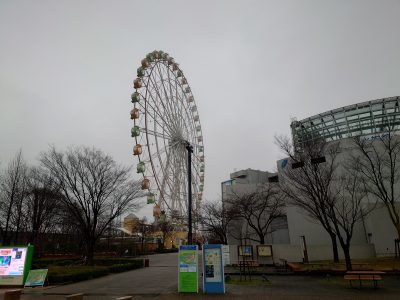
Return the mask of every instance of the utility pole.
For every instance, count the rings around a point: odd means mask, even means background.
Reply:
[[[188,244],[192,246],[193,241],[192,236],[192,180],[191,169],[192,161],[191,157],[193,152],[193,146],[191,146],[189,142],[186,142],[186,149],[188,153]]]

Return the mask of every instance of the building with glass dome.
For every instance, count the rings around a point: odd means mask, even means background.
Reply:
[[[393,130],[400,130],[400,110],[399,106],[400,96],[392,97],[363,102],[328,111],[299,121],[292,121],[291,127],[293,142],[295,149],[301,149],[307,143],[312,143],[322,139],[328,142],[352,137],[367,135],[379,135],[387,131],[388,126]]]

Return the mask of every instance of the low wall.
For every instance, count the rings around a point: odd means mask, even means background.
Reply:
[[[280,244],[273,244],[272,247],[273,257],[257,257],[257,250],[256,245],[252,245],[253,251],[253,255],[250,259],[256,260],[261,264],[279,264],[281,263],[280,259],[284,259],[290,262],[302,262],[303,260],[302,251],[300,245]],[[333,258],[332,249],[331,245],[307,245],[309,261],[330,260]],[[351,258],[354,259],[362,259],[376,257],[375,246],[372,244],[365,244],[363,245],[353,245],[350,250]],[[239,259],[238,252],[238,245],[229,245],[230,257],[231,264],[237,263]],[[339,245],[339,258],[344,259],[343,252]]]

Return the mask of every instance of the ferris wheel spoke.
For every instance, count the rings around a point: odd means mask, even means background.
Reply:
[[[149,105],[152,110],[163,122],[163,124],[162,124],[154,117],[151,119],[155,122],[161,127],[168,127],[166,128],[171,129],[166,121],[162,115],[148,102],[147,105]],[[143,106],[140,102],[139,105],[145,112],[146,110],[145,106]]]
[[[169,69],[167,72],[169,86],[170,94],[174,96],[174,92],[173,88],[178,84],[178,81],[176,80],[172,80],[171,77],[171,72],[173,76],[174,74]],[[182,131],[183,128],[182,119],[182,111],[177,111],[178,108],[181,108],[181,106],[175,105],[175,112],[178,117],[178,123],[179,127]],[[175,94],[175,99],[179,99],[177,96],[176,92]],[[175,84],[175,85],[173,84],[174,82]],[[176,89],[174,90],[176,91]]]
[[[170,136],[163,133],[156,132],[152,130],[146,128],[142,129],[141,127],[140,131],[144,133],[149,134],[153,136],[162,138],[167,139],[171,139],[171,137]]]
[[[158,117],[162,120],[166,127],[171,131],[173,131],[173,127],[169,124],[171,124],[171,119],[170,119],[168,114],[160,112],[160,109],[156,107],[156,106],[159,101],[157,101],[157,97],[154,97],[152,93],[149,92],[148,94],[151,99],[154,103],[154,105],[149,103],[151,102],[147,100],[146,104],[150,106],[150,107],[154,113],[153,119],[157,119],[155,118]],[[153,86],[153,90],[157,92],[156,87]]]
[[[156,78],[149,76],[149,80],[154,88],[154,90],[158,96],[159,102],[163,107],[164,108],[164,112],[168,118],[170,123],[172,124],[176,124],[176,116],[172,116],[171,118],[171,110],[169,109],[164,105],[163,98],[160,93],[158,89]]]

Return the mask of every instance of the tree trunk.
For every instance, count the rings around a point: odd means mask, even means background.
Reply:
[[[400,223],[397,223],[395,227],[396,227],[397,232],[399,241],[400,239]]]
[[[94,264],[94,256],[95,242],[90,240],[87,241],[86,252],[86,259],[85,264],[91,266]]]
[[[265,244],[265,238],[263,234],[259,234],[260,244],[263,245]]]
[[[335,263],[339,262],[338,246],[337,243],[336,235],[334,234],[330,234],[330,235],[332,242],[333,259],[333,260]]]
[[[345,258],[346,268],[347,271],[351,271],[352,270],[352,266],[350,254],[350,249],[349,245],[344,245],[342,246]]]

